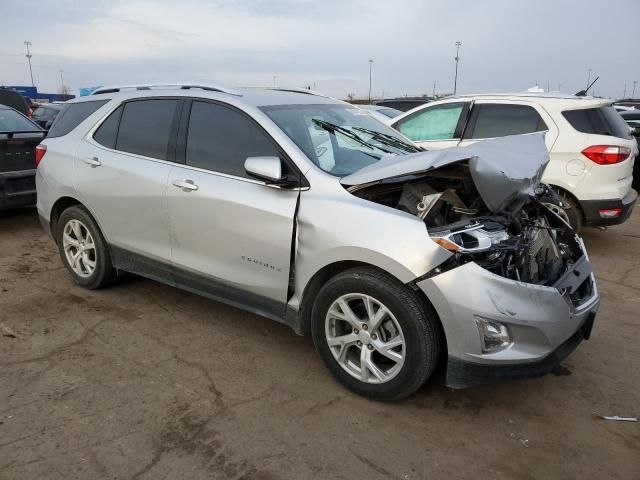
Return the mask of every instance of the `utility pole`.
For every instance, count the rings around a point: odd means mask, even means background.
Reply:
[[[372,71],[373,59],[369,59],[369,88],[368,99],[368,103],[371,104],[371,98],[372,78]]]
[[[548,79],[547,84],[547,93],[550,92],[550,83]]]
[[[590,83],[590,79],[592,70],[590,67],[588,70],[588,78],[586,88],[588,89]]]
[[[558,91],[561,92],[561,89],[562,85],[560,82],[558,85]]]
[[[638,80],[634,80],[633,83],[633,89],[631,98],[635,98],[635,92],[637,81]]]
[[[435,97],[436,87],[436,81],[434,81],[433,86],[432,98],[433,97]]]
[[[276,75],[273,75],[273,86],[276,87],[276,77],[277,79]]]
[[[457,92],[457,85],[458,69],[459,59],[460,61],[459,53],[459,49],[462,44],[459,40],[455,42],[456,48],[456,52],[455,61],[456,65],[455,69],[454,86],[454,90],[453,94],[455,95]]]
[[[31,82],[32,86],[35,87],[33,78],[31,61],[32,55],[30,52],[31,41],[25,41],[23,42],[26,47],[27,52],[26,57],[28,59]]]

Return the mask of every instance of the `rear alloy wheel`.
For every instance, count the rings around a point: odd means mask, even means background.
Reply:
[[[316,297],[312,313],[312,333],[314,343],[325,364],[336,378],[352,391],[372,399],[387,401],[399,400],[415,392],[433,372],[439,356],[441,340],[440,331],[435,313],[415,292],[387,274],[374,268],[364,267],[350,269],[331,278],[321,289]]]
[[[107,245],[96,223],[86,209],[76,204],[62,212],[57,222],[57,231],[56,240],[63,263],[76,283],[86,288],[95,289],[109,285],[117,278],[117,272],[113,266]]]
[[[79,220],[73,219],[68,221],[64,227],[63,236],[63,249],[68,263],[75,274],[83,278],[87,278],[91,276],[96,266],[96,250],[94,240],[87,227]]]

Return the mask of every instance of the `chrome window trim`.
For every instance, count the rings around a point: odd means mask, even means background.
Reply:
[[[217,176],[241,181],[279,190],[294,191],[305,191],[311,187],[305,187],[285,188],[262,181],[248,178],[231,175],[220,172],[205,169],[188,165],[179,162],[159,159],[129,152],[109,148],[97,142],[93,137],[95,132],[110,115],[118,108],[128,100],[126,100],[118,103],[100,118],[96,123],[85,135],[82,139],[93,146],[101,150],[112,153],[130,156],[141,159],[168,165],[173,166],[177,166],[198,172],[205,173]]]

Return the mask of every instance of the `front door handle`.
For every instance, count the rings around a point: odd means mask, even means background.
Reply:
[[[84,163],[88,164],[89,165],[94,168],[100,166],[101,166],[101,162],[99,161],[98,157],[87,157],[82,159]]]
[[[173,180],[172,183],[173,186],[180,188],[185,192],[189,192],[198,190],[199,187],[192,182],[194,181],[187,179],[183,180]]]

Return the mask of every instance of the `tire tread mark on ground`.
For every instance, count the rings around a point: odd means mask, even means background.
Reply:
[[[351,449],[349,449],[349,452],[356,457],[360,461],[386,478],[390,478],[398,480],[403,480],[402,477],[395,475],[387,470],[368,459],[356,453]]]

